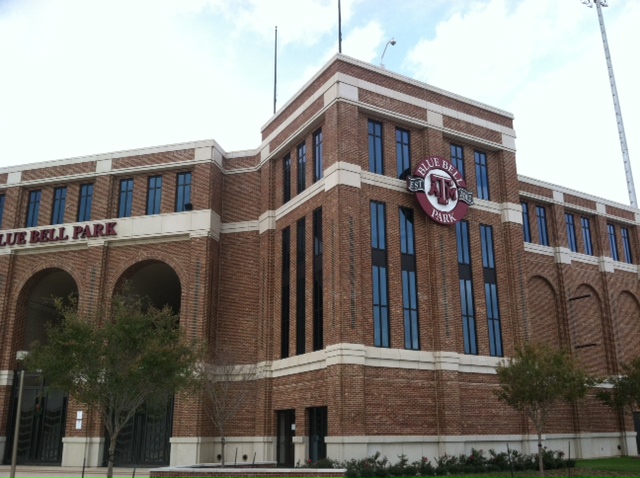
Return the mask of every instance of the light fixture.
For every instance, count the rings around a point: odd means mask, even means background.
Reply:
[[[395,46],[396,42],[395,38],[392,37],[386,44],[382,54],[381,57],[380,66],[381,68],[385,68],[383,62],[384,56],[389,45]]]

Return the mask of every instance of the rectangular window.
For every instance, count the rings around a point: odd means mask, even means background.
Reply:
[[[410,132],[400,128],[396,128],[396,142],[397,164],[398,179],[405,179],[411,172],[410,138]]]
[[[581,221],[582,228],[585,254],[590,255],[594,255],[592,243],[591,233],[590,226],[590,222],[589,218],[583,217],[582,216]]]
[[[459,171],[463,178],[465,177],[464,162],[464,151],[462,147],[457,145],[451,144],[450,146],[451,158],[451,162],[454,167]]]
[[[192,210],[191,198],[192,176],[192,172],[177,173],[176,196],[176,203],[175,208],[176,212],[180,212]]]
[[[544,206],[536,206],[536,212],[538,228],[539,236],[539,244],[546,246],[550,246],[549,241],[547,225],[546,216],[546,210]]]
[[[131,217],[132,213],[133,190],[134,184],[134,180],[130,178],[128,179],[124,179],[120,181],[119,208],[118,213],[118,217]]]
[[[321,128],[313,134],[314,160],[314,182],[316,182],[323,177],[323,138]]]
[[[565,219],[567,231],[568,244],[571,251],[578,252],[577,240],[576,235],[574,217],[572,214],[565,214]]]
[[[614,261],[619,261],[619,255],[616,236],[615,227],[613,224],[608,224],[607,226],[610,245],[611,256]]]
[[[373,281],[373,307],[374,329],[374,345],[378,347],[390,347],[390,326],[389,317],[388,286],[386,230],[386,217],[385,204],[378,202],[371,202],[372,275]]]
[[[631,241],[629,232],[628,228],[622,227],[621,230],[621,234],[623,243],[623,247],[625,258],[625,262],[632,264],[633,262],[632,254],[631,249]]]
[[[0,228],[2,228],[4,214],[5,204],[5,194],[1,194],[0,197]]]
[[[402,285],[403,289],[403,306],[405,337],[405,349],[420,350],[417,293],[415,242],[413,210],[406,208],[400,208],[400,232],[401,254]]]
[[[283,201],[284,203],[288,202],[291,198],[291,155],[287,154],[283,160],[283,183],[284,187],[283,194]]]
[[[384,174],[383,146],[382,129],[382,123],[373,120],[369,120],[368,125],[369,160],[369,171],[378,174]]]
[[[522,210],[523,232],[524,241],[530,243],[532,242],[530,225],[529,212],[528,204],[525,202],[521,202]]]
[[[306,224],[305,218],[301,218],[297,223],[296,277],[296,354],[305,354],[305,344],[306,336],[305,332],[306,318]]]
[[[461,221],[456,224],[456,231],[460,295],[463,331],[464,351],[465,354],[478,354],[475,312],[475,306],[473,290],[470,253],[470,240],[468,222]]]
[[[297,151],[298,178],[297,183],[297,193],[300,193],[306,189],[306,143],[303,142],[298,146]]]
[[[481,224],[480,229],[482,251],[483,267],[483,271],[485,286],[485,293],[489,336],[490,356],[503,356],[501,329],[501,323],[499,305],[497,283],[497,276],[495,264],[494,251],[493,227]]]
[[[479,199],[490,200],[489,179],[486,153],[477,151],[475,151],[475,163],[476,171],[477,191],[477,195]]]
[[[162,176],[153,176],[148,179],[147,205],[146,212],[148,215],[159,214],[161,210],[162,184]]]
[[[51,224],[55,225],[64,223],[64,219],[66,202],[67,189],[66,187],[54,188],[54,195],[52,213]]]
[[[80,198],[78,212],[78,222],[91,221],[92,205],[94,186],[93,184],[85,184],[81,185],[80,192]]]
[[[39,217],[39,213],[41,198],[41,193],[40,189],[35,191],[29,191],[29,198],[27,212],[26,227],[35,227],[38,225]]]
[[[313,263],[313,350],[323,350],[323,302],[324,298],[323,293],[323,243],[322,230],[323,226],[322,217],[322,209],[320,208],[313,211],[313,236],[314,240]]]
[[[290,286],[291,272],[290,267],[291,239],[290,228],[288,227],[282,231],[282,265],[281,306],[281,358],[285,358],[289,357],[290,323]]]

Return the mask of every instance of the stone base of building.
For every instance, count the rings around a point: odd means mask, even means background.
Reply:
[[[171,466],[180,466],[201,463],[221,463],[221,441],[219,437],[172,437],[170,441],[171,445]],[[272,461],[275,456],[275,437],[227,437],[225,441],[225,464],[250,464],[256,462],[263,462]]]
[[[102,466],[104,453],[105,441],[105,437],[64,437],[63,441],[62,466],[82,466],[84,461],[85,466],[95,467]]]

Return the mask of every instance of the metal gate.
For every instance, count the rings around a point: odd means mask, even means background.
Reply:
[[[23,389],[23,395],[17,453],[17,464],[46,465],[60,465],[62,458],[62,438],[64,438],[67,406],[67,394],[58,390],[47,390],[45,381],[41,375],[36,373],[24,373],[25,383]],[[13,446],[13,441],[18,405],[18,398],[20,375],[16,371],[13,382],[11,404],[11,412],[7,430],[7,445],[5,449],[4,463],[10,463]]]

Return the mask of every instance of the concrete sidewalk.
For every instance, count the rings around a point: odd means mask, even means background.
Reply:
[[[18,465],[16,468],[16,477],[56,477],[60,478],[73,477],[82,477],[82,467],[66,467],[44,466],[25,466]],[[107,467],[86,467],[84,477],[106,477]],[[115,467],[113,477],[133,477],[134,468],[125,468]],[[149,468],[135,468],[135,478],[139,477],[144,478],[149,477]],[[2,465],[0,468],[0,478],[10,476],[10,465]]]

